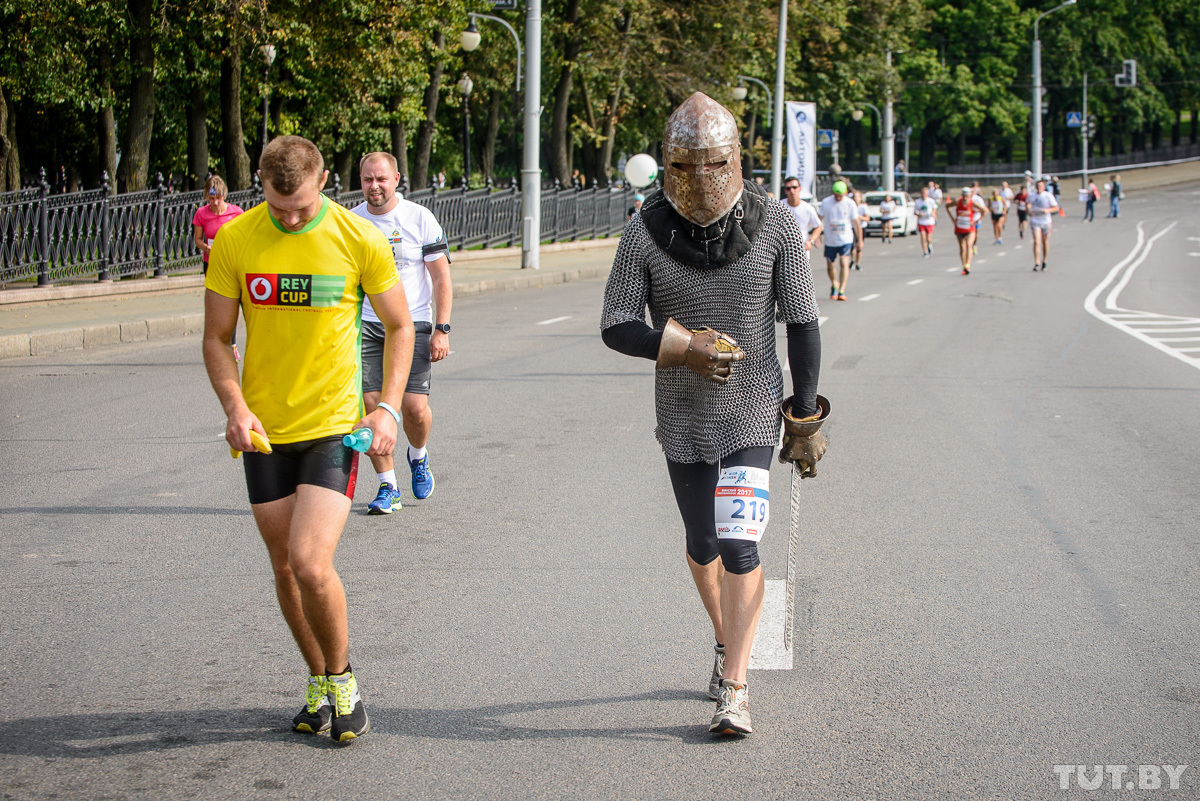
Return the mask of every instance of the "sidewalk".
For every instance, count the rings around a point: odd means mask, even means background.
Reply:
[[[174,337],[197,336],[203,331],[203,283],[201,275],[36,288],[0,289],[0,359],[45,355],[63,351]],[[519,248],[451,253],[451,275],[455,298],[607,277],[619,238],[542,246],[539,271],[521,270]]]

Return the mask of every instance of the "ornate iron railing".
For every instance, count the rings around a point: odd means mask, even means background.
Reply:
[[[38,286],[67,281],[108,280],[130,276],[163,275],[200,270],[202,257],[194,242],[192,218],[204,199],[202,192],[167,193],[160,174],[152,189],[118,195],[110,194],[107,175],[100,189],[51,196],[43,169],[36,187],[0,195],[0,288],[18,282],[36,280]],[[407,199],[430,209],[443,227],[451,249],[509,246],[521,241],[521,195],[516,185],[501,190],[490,185],[482,189],[427,189],[404,193]],[[633,201],[634,189],[562,188],[557,185],[541,193],[541,240],[556,242],[620,234]],[[337,176],[324,194],[349,209],[364,201],[362,190],[342,191]],[[264,201],[256,175],[253,188],[229,193],[227,200],[247,210]]]

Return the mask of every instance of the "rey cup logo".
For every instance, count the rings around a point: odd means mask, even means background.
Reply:
[[[345,288],[345,276],[335,276],[293,274],[246,274],[247,289],[254,305],[294,307],[334,307],[341,301]]]

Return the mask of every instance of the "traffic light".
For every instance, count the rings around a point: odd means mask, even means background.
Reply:
[[[1137,86],[1137,61],[1134,59],[1125,59],[1123,62],[1123,72],[1114,76],[1115,85],[1119,87],[1126,87],[1131,88]]]

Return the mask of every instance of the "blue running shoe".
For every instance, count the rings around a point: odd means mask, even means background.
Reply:
[[[386,482],[381,482],[377,496],[368,506],[368,515],[374,515],[390,514],[402,508],[399,491]]]
[[[426,499],[432,494],[435,484],[435,479],[428,466],[429,457],[427,453],[421,460],[410,460],[409,464],[412,472],[412,491],[415,498],[420,499]]]

